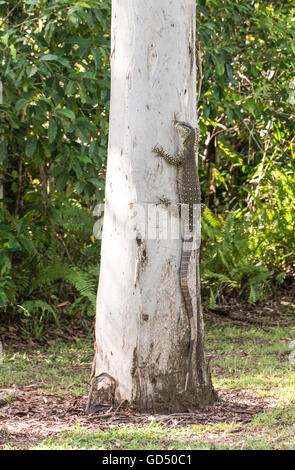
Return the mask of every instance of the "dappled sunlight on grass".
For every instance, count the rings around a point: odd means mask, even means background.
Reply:
[[[184,428],[169,429],[156,423],[149,426],[140,427],[128,426],[120,428],[111,429],[107,431],[98,431],[94,433],[87,433],[87,431],[82,429],[75,429],[70,432],[63,432],[61,438],[57,439],[52,438],[45,442],[39,444],[33,449],[73,449],[77,448],[90,449],[122,449],[126,450],[147,449],[163,449],[167,450],[174,449],[210,449],[210,443],[200,441],[201,431],[202,426],[191,426]],[[217,429],[221,427],[218,423]]]
[[[187,449],[191,450],[212,449],[295,449],[295,403],[294,399],[295,379],[295,365],[289,362],[290,343],[295,336],[293,329],[280,327],[262,328],[251,326],[240,328],[234,326],[206,323],[206,351],[212,358],[210,364],[213,383],[222,400],[228,400],[232,397],[233,408],[238,408],[246,400],[248,407],[258,404],[262,412],[252,411],[252,419],[242,421],[234,418],[226,419],[221,416],[220,422],[207,422],[203,424],[182,424],[180,419],[170,426],[158,421],[151,415],[149,425],[138,422],[100,427],[99,420],[96,427],[69,426],[56,434],[43,439],[32,440],[24,447],[34,449],[106,449],[110,450],[153,449]],[[72,343],[56,343],[47,347],[16,351],[15,347],[4,351],[4,361],[1,365],[0,388],[35,386],[34,390],[44,393],[49,390],[54,394],[84,396],[88,393],[93,350],[92,341],[77,341]],[[19,448],[7,442],[6,449]]]
[[[71,343],[57,343],[48,347],[42,347],[35,349],[28,349],[27,351],[11,352],[9,348],[3,352],[3,362],[0,366],[0,388],[15,386],[28,386],[34,384],[40,389],[45,388],[55,393],[69,393],[79,395],[87,393],[89,385],[91,367],[94,354],[93,345],[91,341],[78,341]]]
[[[242,389],[254,389],[258,393],[267,395],[271,394],[281,400],[290,395],[291,391],[295,386],[295,365],[289,363],[290,342],[295,335],[295,331],[291,332],[290,328],[270,327],[267,331],[254,327],[241,328],[209,324],[206,329],[206,348],[212,357],[211,364],[211,371],[214,384],[217,390],[221,388]]]

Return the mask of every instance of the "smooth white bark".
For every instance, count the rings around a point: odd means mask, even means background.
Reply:
[[[178,136],[172,125],[172,119],[184,120],[196,126],[195,12],[195,0],[113,0],[111,59],[111,102],[105,212],[102,243],[101,270],[97,301],[96,335],[97,351],[94,375],[108,374],[116,380],[115,398],[117,402],[124,400],[148,409],[160,409],[167,395],[182,394],[185,378],[189,337],[189,327],[182,300],[179,281],[179,269],[181,249],[181,240],[179,236],[179,217],[162,205],[156,205],[160,198],[167,198],[174,203],[178,200],[176,170],[152,154],[152,147],[158,143],[172,153],[177,151],[179,143]],[[142,225],[144,210],[149,212],[147,234]],[[154,219],[154,211],[159,211],[161,217]],[[205,386],[210,383],[205,371]],[[167,237],[165,223],[170,227]],[[197,375],[193,372],[194,381]]]

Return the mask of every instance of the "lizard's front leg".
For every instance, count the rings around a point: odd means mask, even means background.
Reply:
[[[169,164],[174,165],[180,165],[182,162],[183,157],[183,153],[181,151],[174,155],[170,155],[168,152],[167,153],[163,147],[155,146],[154,146],[152,150],[153,153],[157,156],[164,158]]]

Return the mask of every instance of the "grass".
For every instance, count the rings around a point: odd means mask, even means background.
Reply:
[[[290,344],[295,336],[295,329],[276,327],[270,328],[266,331],[258,327],[245,328],[241,329],[234,326],[219,326],[207,327],[206,336],[207,351],[212,355],[211,367],[216,376],[215,388],[246,389],[254,390],[258,395],[273,395],[282,403],[287,402],[292,398],[295,388],[294,364],[290,364],[289,357],[291,353]]]
[[[152,420],[149,426],[136,427],[128,424],[107,429],[97,429],[94,433],[77,425],[71,431],[62,431],[58,437],[52,437],[31,445],[30,449],[106,449],[110,450],[157,449],[169,450],[184,449],[200,450],[207,449],[295,449],[295,365],[289,362],[290,342],[295,339],[295,328],[271,327],[266,330],[256,326],[238,327],[211,323],[206,325],[206,351],[213,357],[210,364],[214,386],[217,391],[228,389],[249,391],[258,397],[271,397],[276,406],[269,411],[255,415],[252,421],[246,424],[225,422],[203,425],[194,425],[169,429]],[[38,388],[49,390],[58,394],[70,393],[79,396],[87,393],[93,352],[92,341],[76,341],[69,344],[57,343],[47,348],[41,348],[20,352],[8,349],[4,354],[0,380],[0,387],[19,386],[39,384]]]
[[[38,385],[38,389],[45,389],[50,392],[59,394],[68,393],[78,396],[87,393],[89,385],[91,367],[94,354],[92,341],[76,341],[72,343],[57,343],[48,347],[41,347],[18,352],[9,349],[3,353],[3,362],[1,365],[0,388],[17,387],[21,387],[33,385]]]
[[[144,450],[155,449],[159,450],[163,449],[167,450],[200,449],[210,448],[210,444],[205,442],[201,442],[196,438],[198,433],[191,429],[175,429],[168,432],[166,428],[158,424],[152,424],[149,426],[145,426],[139,429],[132,426],[120,427],[106,431],[98,431],[94,433],[88,433],[81,429],[75,429],[70,432],[63,432],[60,439],[51,439],[40,445],[35,446],[34,449],[40,449],[69,450],[73,449],[102,450]]]

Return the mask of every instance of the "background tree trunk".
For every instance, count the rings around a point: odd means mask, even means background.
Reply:
[[[195,306],[198,310],[198,336],[197,347],[194,353],[188,390],[184,392],[190,334],[189,325],[180,291],[179,272],[181,249],[181,239],[179,235],[179,217],[163,206],[156,204],[162,196],[174,202],[178,200],[176,170],[152,155],[152,146],[160,144],[173,154],[178,148],[178,136],[172,125],[172,120],[176,118],[196,125],[195,9],[195,0],[149,0],[114,0],[112,6],[111,89],[111,103],[105,211],[102,245],[100,278],[97,301],[96,336],[96,353],[88,408],[101,404],[111,403],[118,404],[125,400],[129,405],[142,410],[163,411],[176,411],[211,404],[215,397],[204,355],[203,342],[203,325],[199,291],[198,270],[191,270],[191,281]],[[143,224],[147,211],[149,215],[147,234]],[[193,258],[198,265],[198,251]],[[158,219],[154,219],[155,211],[159,212]]]

